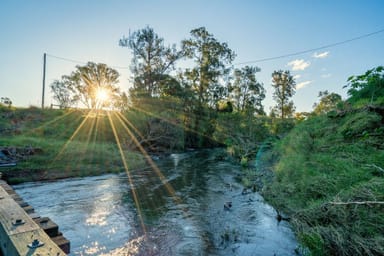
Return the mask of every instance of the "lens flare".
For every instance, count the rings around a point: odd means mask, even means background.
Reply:
[[[105,103],[109,101],[109,94],[108,90],[107,90],[104,88],[99,88],[96,93],[96,97],[97,101],[101,103]]]

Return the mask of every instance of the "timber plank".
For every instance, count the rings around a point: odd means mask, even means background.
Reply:
[[[48,256],[61,256],[66,255],[50,238],[43,230],[12,198],[2,186],[0,186],[0,239],[2,242],[0,246],[6,256],[16,256],[21,255],[36,256],[41,255]],[[29,248],[28,245],[32,243],[37,238],[43,246],[35,248]]]

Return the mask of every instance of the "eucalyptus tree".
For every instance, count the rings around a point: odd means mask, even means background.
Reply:
[[[166,85],[165,81],[169,79],[168,73],[173,70],[175,62],[182,57],[181,52],[177,50],[175,45],[169,46],[165,46],[164,39],[158,36],[154,31],[154,29],[147,26],[143,29],[138,30],[126,37],[121,38],[118,45],[131,49],[133,57],[131,65],[131,70],[133,74],[133,87],[130,92],[132,98],[158,97],[162,92],[163,86]]]
[[[277,104],[273,109],[273,113],[280,116],[282,120],[287,117],[292,117],[295,110],[295,107],[293,102],[291,99],[295,93],[295,89],[296,84],[295,80],[288,70],[286,71],[279,70],[272,73],[272,85],[275,90],[273,94],[273,98]]]
[[[76,66],[76,70],[67,76],[62,76],[62,81],[66,84],[68,89],[88,108],[93,109],[101,108],[105,106],[108,106],[113,103],[112,100],[120,95],[120,89],[116,86],[118,82],[119,74],[116,70],[102,63],[89,62],[83,66]]]
[[[219,101],[222,97],[222,92],[225,90],[219,89],[221,80],[229,73],[230,69],[227,65],[231,64],[235,57],[235,53],[228,47],[227,43],[222,43],[215,39],[213,35],[208,32],[205,27],[195,28],[190,33],[192,38],[182,41],[182,49],[185,56],[195,62],[195,66],[186,70],[185,75],[192,83],[192,88],[195,93],[199,105],[210,104],[210,98]],[[211,92],[219,92],[215,97],[210,97],[213,93]],[[211,104],[213,107],[215,104]]]
[[[236,109],[241,112],[256,113],[260,115],[264,115],[265,113],[263,107],[262,102],[265,98],[265,90],[262,83],[259,83],[256,78],[256,73],[260,72],[260,68],[256,67],[246,66],[242,68],[234,70],[234,79],[233,83],[230,87],[230,93]]]
[[[213,121],[212,123],[213,114],[211,110],[220,100],[224,98],[226,90],[223,87],[222,83],[225,77],[230,71],[229,66],[235,58],[234,52],[228,47],[227,43],[221,43],[211,34],[207,31],[205,27],[202,27],[191,30],[191,38],[182,41],[182,51],[187,59],[194,61],[194,66],[185,70],[183,75],[185,82],[188,86],[193,94],[194,103],[193,116],[187,119],[193,122],[191,129],[195,132],[191,140],[197,139],[197,146],[202,146],[206,143],[213,132]]]

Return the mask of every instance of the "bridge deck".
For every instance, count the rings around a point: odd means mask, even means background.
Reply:
[[[66,255],[51,239],[44,231],[20,206],[7,192],[1,185],[0,188],[0,240],[1,242],[0,247],[4,255],[11,256],[27,255],[30,256],[61,256]],[[32,241],[37,240],[41,246],[35,248],[31,248],[27,245],[32,245]]]

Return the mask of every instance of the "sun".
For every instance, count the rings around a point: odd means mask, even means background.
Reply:
[[[96,92],[96,98],[97,102],[101,105],[103,105],[109,101],[109,99],[110,99],[108,90],[107,90],[104,88],[98,88]]]

